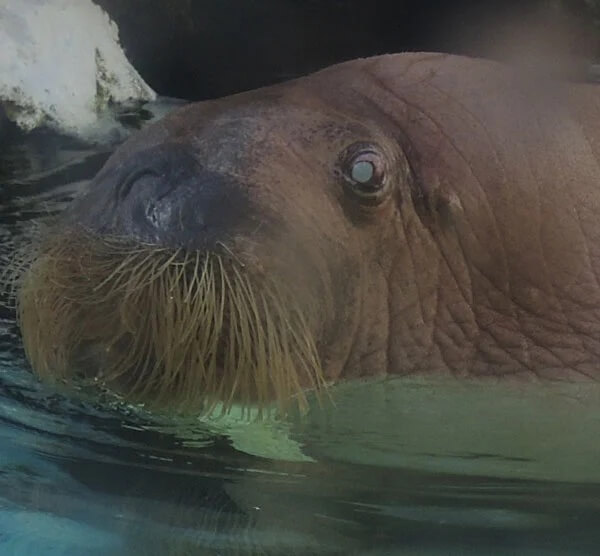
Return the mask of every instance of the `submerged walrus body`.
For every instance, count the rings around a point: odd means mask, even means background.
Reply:
[[[37,249],[31,265],[20,281],[19,314],[26,350],[35,370],[42,376],[69,380],[77,376],[98,381],[128,398],[171,407],[186,405],[198,409],[206,402],[279,403],[339,380],[386,374],[442,373],[460,376],[517,376],[559,379],[600,378],[600,89],[591,85],[541,83],[493,62],[436,54],[400,54],[348,62],[295,81],[219,100],[192,104],[133,137],[114,154],[83,197],[74,202],[59,224]]]

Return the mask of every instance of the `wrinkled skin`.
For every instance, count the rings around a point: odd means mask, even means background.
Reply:
[[[401,54],[348,62],[289,83],[183,108],[132,138],[116,152],[92,185],[90,193],[74,204],[66,220],[101,233],[119,233],[140,241],[207,251],[222,243],[253,272],[275,273],[306,303],[319,305],[319,316],[311,321],[326,378],[333,380],[385,374],[434,373],[552,378],[596,378],[600,353],[600,91],[595,86],[537,82],[496,63],[438,54]],[[374,146],[384,170],[387,188],[375,202],[365,203],[348,187],[347,148],[356,143]],[[122,196],[113,196],[124,168],[138,168],[163,156],[166,161],[157,174],[175,188],[162,206],[144,201],[153,210],[151,227],[132,203],[146,198],[144,177]],[[206,178],[194,181],[194,164],[200,165]],[[176,188],[179,167],[187,188]]]

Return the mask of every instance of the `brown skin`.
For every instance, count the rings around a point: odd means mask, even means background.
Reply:
[[[561,379],[596,378],[600,373],[600,95],[596,86],[537,82],[493,62],[436,54],[401,54],[347,62],[292,82],[215,101],[192,104],[133,137],[111,159],[106,168],[118,168],[140,152],[164,143],[192,146],[195,157],[210,171],[243,179],[257,211],[223,240],[252,274],[276,275],[306,306],[319,307],[310,319],[326,379],[333,380],[388,374],[443,373],[459,376],[516,376]],[[345,151],[357,141],[374,147],[385,185],[375,201],[364,203],[349,181],[353,158]],[[75,211],[85,226],[85,202]]]

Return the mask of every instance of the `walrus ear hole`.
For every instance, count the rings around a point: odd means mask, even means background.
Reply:
[[[340,159],[336,173],[341,180],[346,191],[360,202],[371,206],[379,204],[386,198],[390,188],[387,173],[386,159],[377,146],[369,143],[358,143],[352,145],[344,151]]]

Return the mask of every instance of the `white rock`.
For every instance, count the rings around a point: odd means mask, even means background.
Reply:
[[[8,117],[26,131],[43,125],[51,127],[61,132],[86,138],[97,137],[114,125],[114,121],[107,121],[106,109],[110,103],[154,100],[157,96],[129,63],[120,45],[117,27],[103,10],[88,0],[0,0],[0,99]]]

